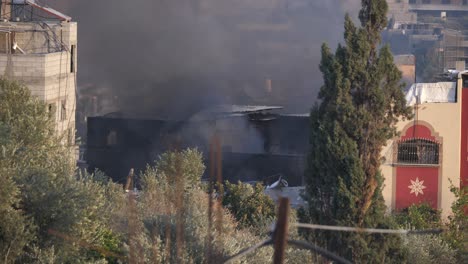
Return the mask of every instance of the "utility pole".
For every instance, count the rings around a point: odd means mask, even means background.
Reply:
[[[273,264],[281,264],[284,262],[285,254],[285,249],[287,244],[288,228],[288,218],[290,209],[289,206],[289,199],[285,197],[281,197],[279,201],[279,205],[278,216],[277,222],[274,234],[274,253]]]

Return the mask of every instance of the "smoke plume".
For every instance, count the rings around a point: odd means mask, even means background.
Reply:
[[[360,5],[360,0],[139,0],[60,0],[48,0],[47,4],[73,17],[78,23],[78,61],[79,87],[93,87],[83,92],[104,94],[114,107],[128,113],[143,113],[157,117],[181,118],[201,108],[214,104],[232,103],[237,104],[280,104],[286,106],[289,111],[306,112],[313,103],[322,80],[318,67],[321,43],[328,42],[333,48],[342,38],[344,13],[348,12],[355,17]]]

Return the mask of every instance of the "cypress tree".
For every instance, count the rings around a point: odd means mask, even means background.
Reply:
[[[362,8],[359,14],[361,26],[356,26],[347,14],[345,18],[344,45],[339,45],[333,55],[327,45],[323,43],[320,67],[324,81],[319,94],[320,103],[312,108],[310,119],[311,123],[310,150],[306,175],[306,192],[305,197],[308,202],[308,208],[303,212],[302,219],[313,223],[374,228],[389,228],[393,225],[385,215],[386,210],[382,194],[383,178],[379,169],[382,160],[381,151],[386,142],[396,134],[396,123],[400,117],[407,118],[412,114],[405,101],[401,81],[401,73],[393,63],[393,57],[388,46],[380,47],[380,33],[387,24],[386,13],[388,8],[385,0],[362,0]],[[386,235],[367,235],[356,233],[325,232],[317,231],[313,240],[332,251],[357,263],[378,263],[389,262],[390,254],[395,261],[401,261],[404,254],[399,250],[398,237]]]

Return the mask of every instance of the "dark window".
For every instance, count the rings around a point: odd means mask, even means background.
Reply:
[[[418,164],[439,164],[439,143],[426,139],[414,138],[413,139],[403,140],[398,142],[397,163]]]
[[[431,0],[423,0],[423,2],[422,0],[423,4],[431,4]]]
[[[415,4],[416,2],[416,0],[409,0],[409,4]]]
[[[56,120],[56,103],[50,103],[48,106],[48,108],[49,116],[54,119],[55,122]]]
[[[449,4],[452,2],[449,0],[442,0],[442,4]]]
[[[463,0],[462,4],[464,5],[468,5],[468,0]]]
[[[70,68],[70,72],[73,73],[75,72],[76,68],[76,45],[71,45],[70,56],[71,54]]]

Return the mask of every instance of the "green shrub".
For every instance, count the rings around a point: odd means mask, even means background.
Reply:
[[[243,228],[249,227],[257,230],[261,230],[270,225],[273,221],[276,213],[275,210],[275,205],[272,199],[264,193],[264,187],[262,184],[258,183],[253,186],[249,184],[240,182],[236,184],[232,184],[228,182],[225,182],[226,190],[222,202],[224,207],[228,209],[231,212],[238,222],[240,227]]]
[[[442,226],[441,217],[441,211],[434,209],[429,205],[425,203],[421,204],[415,204],[410,206],[395,214],[395,219],[399,225],[403,228],[416,229],[424,229],[439,228]]]

